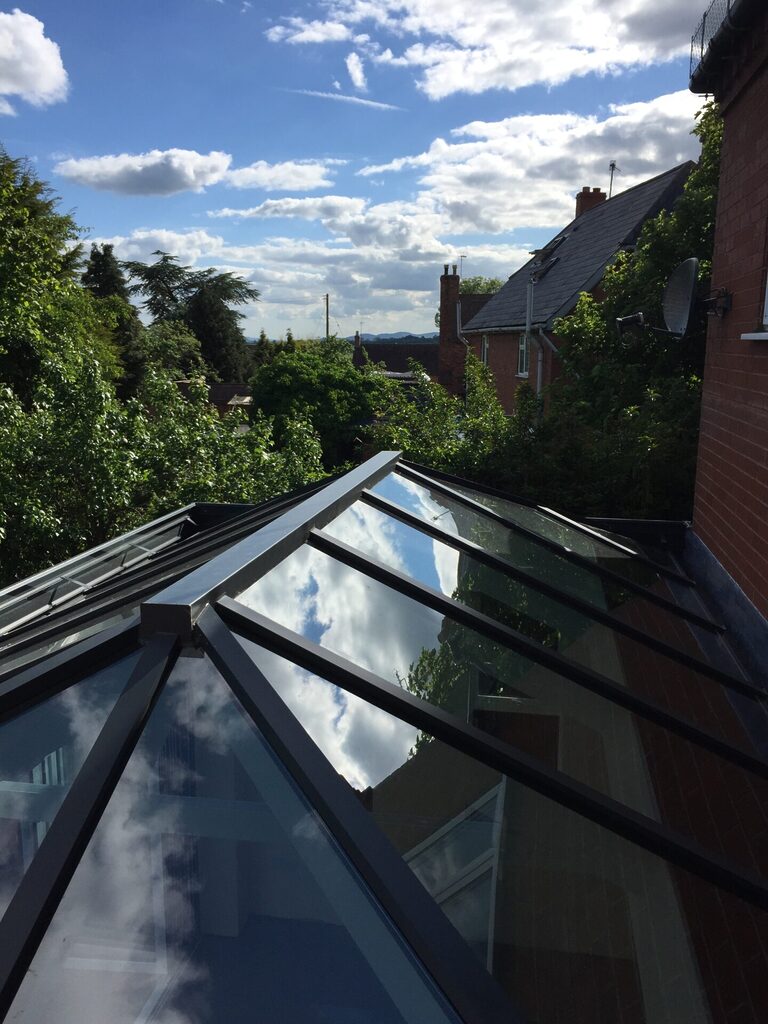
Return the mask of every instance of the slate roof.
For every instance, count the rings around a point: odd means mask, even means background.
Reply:
[[[551,263],[536,285],[534,292],[533,325],[550,329],[555,319],[568,313],[574,306],[580,293],[595,286],[618,251],[635,241],[645,221],[675,202],[695,164],[690,161],[613,197],[577,218],[561,231],[502,287],[464,327],[466,333],[521,329],[525,327],[527,286],[532,270],[540,264],[543,271]]]

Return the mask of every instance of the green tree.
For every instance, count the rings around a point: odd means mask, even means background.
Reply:
[[[99,245],[93,244],[91,248],[91,252],[81,279],[84,286],[97,298],[101,299],[116,296],[127,302],[129,297],[128,284],[119,262],[114,255],[114,247],[110,244]]]
[[[462,277],[460,284],[460,294],[494,294],[499,291],[502,286],[502,281],[497,278],[490,278],[477,275],[477,276]]]
[[[470,295],[479,294],[494,294],[501,289],[503,282],[497,278],[490,278],[477,275],[464,278],[462,277],[460,283],[460,294]],[[435,313],[434,320],[435,326],[439,328],[440,322],[439,310]]]
[[[493,476],[497,464],[503,460],[508,430],[507,420],[498,399],[492,374],[472,353],[467,352],[465,399],[450,395],[441,385],[430,379],[419,363],[411,362],[415,380],[413,386],[406,388],[397,385],[390,394],[385,413],[372,428],[376,448],[402,450],[409,459],[472,478]]]
[[[137,398],[128,405],[128,417],[140,481],[133,501],[133,518],[140,522],[191,501],[259,502],[323,476],[320,443],[305,418],[286,418],[280,432],[280,445],[276,443],[271,422],[265,416],[254,416],[248,431],[241,430],[247,420],[243,411],[235,410],[222,418],[208,402],[208,389],[202,377],[194,380],[184,396],[168,375],[151,368]]]
[[[0,381],[10,386],[22,400],[28,401],[48,358],[68,346],[76,350],[80,343],[87,344],[88,340],[78,333],[71,309],[62,309],[77,287],[74,276],[79,258],[78,229],[70,216],[57,212],[57,199],[48,186],[38,179],[29,165],[0,151]]]
[[[307,342],[291,351],[286,348],[269,361],[258,367],[252,379],[254,412],[261,412],[274,418],[280,436],[285,422],[298,416],[305,416],[310,420],[322,443],[324,463],[329,470],[352,457],[356,450],[356,440],[363,437],[391,399],[395,387],[372,363],[358,370],[352,363],[352,346],[347,342],[333,337],[327,342]]]
[[[75,370],[66,367],[37,390],[31,408],[26,408],[8,387],[0,390],[0,584],[7,584],[191,501],[259,502],[323,475],[320,444],[305,419],[291,419],[282,424],[280,445],[276,445],[270,421],[258,416],[247,433],[242,431],[244,416],[238,411],[222,417],[208,404],[206,383],[198,377],[184,397],[170,375],[150,366],[137,396],[126,404],[120,402],[95,361],[90,360]]]
[[[218,273],[213,269],[196,270],[179,264],[177,258],[165,252],[156,251],[158,258],[152,265],[130,260],[123,265],[134,282],[129,289],[131,294],[142,296],[144,307],[156,323],[178,322],[182,324],[200,340],[202,355],[215,377],[228,381],[243,381],[250,367],[248,348],[240,323],[244,315],[233,308],[258,298],[259,291],[243,279],[227,272]]]

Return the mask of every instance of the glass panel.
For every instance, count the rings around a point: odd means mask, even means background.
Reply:
[[[490,520],[446,496],[396,474],[391,474],[374,486],[372,490],[422,519],[460,537],[472,541],[489,552],[504,558],[516,567],[561,590],[601,609],[610,611],[618,618],[653,634],[684,651],[701,656],[701,650],[685,620],[648,601],[640,595],[573,563],[529,539]],[[665,581],[658,579],[650,589],[669,600],[674,600]]]
[[[540,509],[476,491],[470,487],[450,483],[453,490],[470,498],[545,539],[556,543],[598,564],[602,564],[629,579],[647,586],[653,584],[658,575],[652,568],[633,558],[628,554],[585,533]]]
[[[688,718],[694,717],[697,723],[751,752],[755,749],[730,702],[727,691],[714,680],[578,612],[565,602],[557,601],[383,513],[359,501],[325,528],[325,532],[355,547],[370,556],[513,628],[527,637],[559,652],[626,688]],[[743,713],[768,727],[765,705],[745,697]]]
[[[121,659],[98,673],[74,685],[0,725],[0,917],[4,912],[68,790],[128,679],[138,657],[138,653]]]
[[[496,802],[498,829],[487,850],[489,866],[479,874],[458,878],[448,897],[432,894],[527,1019],[542,1024],[720,1024],[736,1020],[757,1024],[768,1019],[768,951],[760,937],[768,934],[768,915],[565,808],[358,699],[249,644],[248,650],[336,768],[354,787],[380,827],[413,867],[413,851],[445,836],[485,794]]]
[[[693,836],[714,852],[726,854],[752,869],[762,866],[768,878],[768,782],[693,744],[523,656],[394,591],[311,547],[298,550],[239,597],[240,601],[332,651],[402,687],[642,813]],[[710,718],[714,706],[702,694],[692,712],[701,717]],[[723,697],[721,710],[738,723]],[[716,687],[701,687],[708,696]]]
[[[15,1022],[150,1024],[251,1024],[255,1021],[312,1024],[423,1024],[444,1024],[455,1019],[326,830],[207,659],[180,658],[17,995],[9,1015]]]

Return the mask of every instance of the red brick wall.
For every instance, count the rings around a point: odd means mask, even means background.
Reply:
[[[760,33],[750,34],[749,46],[762,37],[761,54],[753,51],[744,62],[739,80],[730,82],[728,95],[722,97],[725,127],[712,280],[713,288],[726,287],[733,293],[733,310],[721,319],[712,317],[708,334],[694,517],[694,530],[764,616],[768,618],[768,341],[742,341],[741,334],[759,331],[762,317],[768,262],[768,116],[768,10]]]
[[[518,376],[519,333],[514,334],[488,334],[488,364],[495,377],[498,396],[506,413],[513,413],[515,404],[515,393],[519,385],[525,380],[535,391],[537,379],[538,346],[532,343],[530,350],[529,373],[527,378]],[[545,343],[543,357],[542,388],[546,388],[560,373],[560,362]],[[481,336],[473,336],[469,339],[473,351],[479,358],[481,353]]]

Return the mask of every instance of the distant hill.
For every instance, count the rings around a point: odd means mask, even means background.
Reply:
[[[375,334],[363,333],[361,336],[362,341],[367,344],[385,343],[392,344],[429,344],[436,343],[438,338],[438,332],[416,335],[405,332],[397,332],[395,333],[389,333]],[[354,342],[354,336],[349,336],[346,340]]]
[[[438,332],[416,335],[404,332],[375,334],[365,333],[361,335],[362,341],[367,344],[385,343],[390,344],[432,344],[437,342],[439,336]],[[247,344],[254,345],[258,342],[258,338],[246,338]],[[354,342],[354,336],[347,336],[346,341]]]

